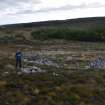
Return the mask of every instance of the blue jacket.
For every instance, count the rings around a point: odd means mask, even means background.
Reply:
[[[22,53],[20,52],[16,52],[16,56],[15,54],[16,60],[21,60],[22,58]]]

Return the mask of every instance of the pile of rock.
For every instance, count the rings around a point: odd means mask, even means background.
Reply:
[[[35,66],[28,66],[30,67],[25,67],[21,69],[21,72],[24,73],[29,74],[38,73],[42,73],[47,72],[45,70],[41,70],[41,69]]]
[[[105,58],[102,58],[100,57],[94,60],[95,61],[90,62],[89,66],[91,67],[89,68],[100,69],[105,69]]]
[[[24,56],[24,61],[26,62],[33,63],[41,65],[45,65],[50,66],[59,67],[57,63],[55,62],[54,61],[42,56],[43,55],[33,55],[29,56]]]

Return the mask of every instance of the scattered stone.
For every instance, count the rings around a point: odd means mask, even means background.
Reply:
[[[19,75],[21,75],[23,73],[19,71],[19,72],[16,73]]]
[[[39,94],[40,90],[37,88],[35,88],[34,92],[33,90],[34,94]]]
[[[35,66],[32,66],[24,68],[21,69],[22,73],[31,74],[40,72],[38,73],[44,73],[45,71],[46,70],[41,70],[41,69]]]
[[[59,76],[59,74],[58,74],[54,72],[53,71],[53,76]]]
[[[4,74],[9,74],[9,72],[4,72]]]
[[[8,69],[12,70],[16,69],[15,68],[13,65],[9,64],[5,66],[5,69],[9,70]]]
[[[85,69],[90,69],[90,66],[85,66]]]
[[[9,74],[9,72],[5,72],[1,75],[4,76],[8,76]]]

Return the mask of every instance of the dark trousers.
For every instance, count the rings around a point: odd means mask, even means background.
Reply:
[[[16,68],[21,68],[22,66],[21,59],[17,59],[16,62]]]

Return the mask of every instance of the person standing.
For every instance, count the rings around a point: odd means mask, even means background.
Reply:
[[[16,61],[16,68],[21,68],[22,66],[22,52],[19,50],[18,50],[15,55]]]

